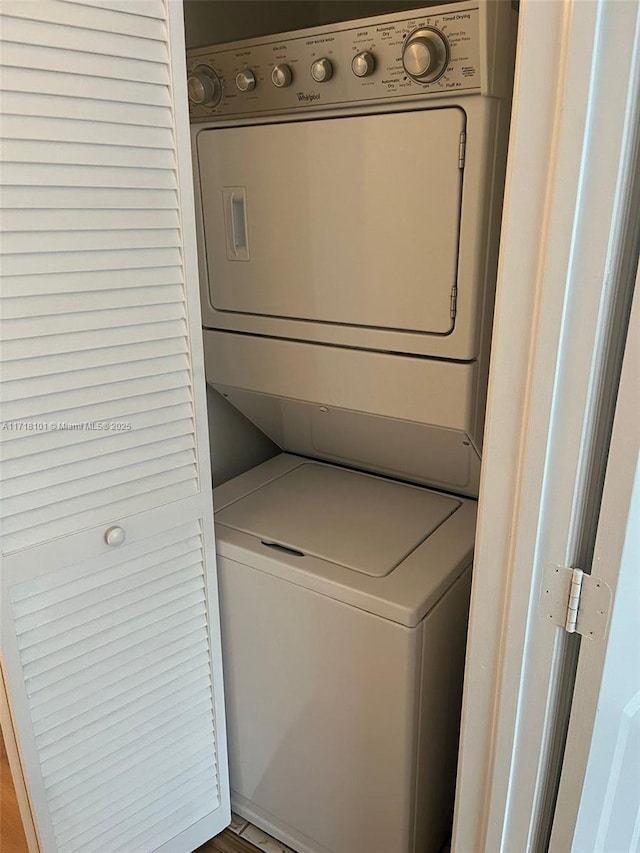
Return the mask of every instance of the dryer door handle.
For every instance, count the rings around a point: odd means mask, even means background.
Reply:
[[[246,189],[242,187],[226,187],[223,192],[224,196],[227,255],[229,260],[249,261],[249,255],[246,198]]]

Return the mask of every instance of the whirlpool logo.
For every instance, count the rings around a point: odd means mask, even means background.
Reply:
[[[299,102],[305,102],[309,103],[320,99],[320,94],[316,93],[311,93],[297,92],[296,94]]]

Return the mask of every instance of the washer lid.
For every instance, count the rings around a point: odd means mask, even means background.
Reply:
[[[414,486],[399,483],[362,473],[311,463],[305,463],[215,513],[217,523],[257,537],[266,544],[292,549],[373,577],[382,577],[390,573],[439,526],[461,506],[461,502]]]

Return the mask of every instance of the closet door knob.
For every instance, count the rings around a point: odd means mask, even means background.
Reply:
[[[126,535],[125,531],[122,527],[116,526],[108,528],[104,535],[104,539],[109,546],[119,546],[125,541]]]

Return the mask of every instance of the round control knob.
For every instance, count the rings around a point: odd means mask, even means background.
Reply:
[[[288,86],[291,84],[293,77],[291,69],[287,64],[278,64],[273,68],[272,75],[272,81],[275,86],[279,88],[283,88]]]
[[[449,46],[444,36],[437,30],[430,28],[423,28],[413,32],[407,39],[403,51],[402,60],[404,68],[409,76],[420,82],[432,82],[438,79],[445,71],[449,57]]]
[[[366,51],[357,54],[352,61],[352,69],[354,74],[358,77],[363,78],[372,74],[375,68],[375,58],[370,52]]]
[[[235,83],[238,90],[242,92],[250,91],[254,89],[256,85],[256,80],[255,75],[250,69],[246,69],[237,74],[235,79]]]
[[[126,535],[125,531],[122,527],[116,526],[108,528],[104,535],[105,542],[110,546],[119,546],[125,541]]]
[[[207,66],[202,65],[197,67],[189,74],[187,83],[189,99],[192,104],[199,106],[217,106],[220,102],[222,98],[222,88],[219,79],[213,70]]]
[[[332,77],[333,71],[333,67],[329,59],[323,58],[322,57],[321,59],[314,61],[311,66],[311,75],[314,81],[319,83],[328,81]]]

